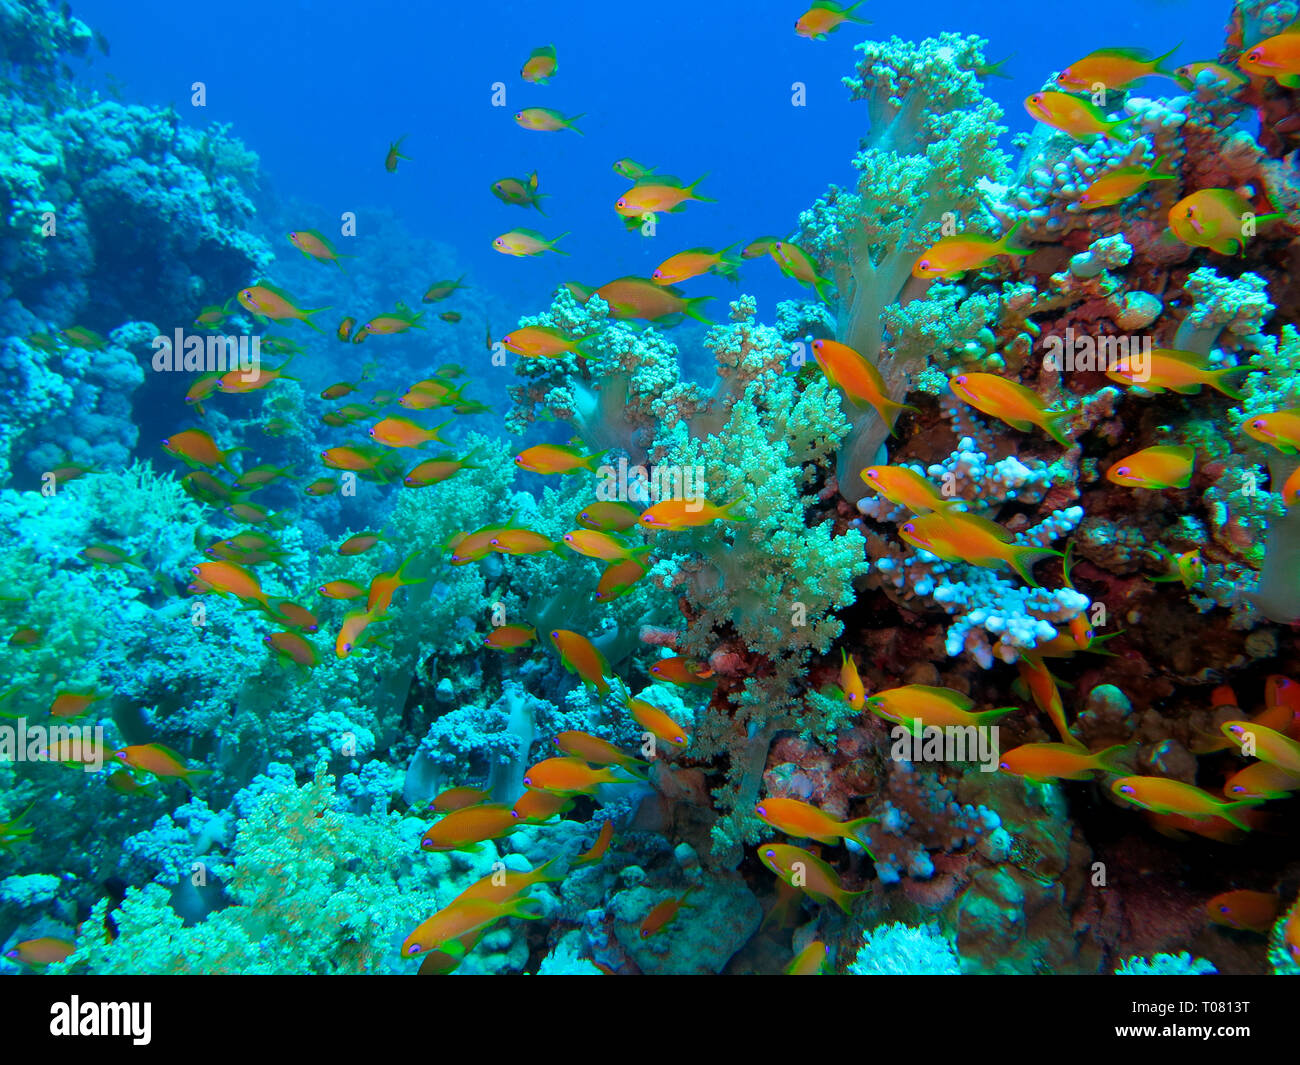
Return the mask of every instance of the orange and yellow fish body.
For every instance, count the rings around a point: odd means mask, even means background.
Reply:
[[[599,530],[579,529],[564,534],[562,539],[565,544],[576,553],[603,561],[612,562],[641,557],[647,554],[653,549],[649,546],[635,547],[620,540],[608,533]]]
[[[1141,450],[1122,459],[1107,470],[1106,477],[1112,483],[1126,487],[1160,490],[1172,488],[1184,489],[1189,486],[1194,468],[1195,448],[1189,445],[1160,445]]]
[[[1114,368],[1106,371],[1107,378],[1117,383],[1155,393],[1170,390],[1180,394],[1198,394],[1204,384],[1235,400],[1241,401],[1242,395],[1227,383],[1227,377],[1250,372],[1250,367],[1231,367],[1211,370],[1207,357],[1195,353],[1171,349],[1156,348],[1151,353],[1143,374],[1127,360],[1123,360]]]
[[[549,251],[564,255],[569,254],[554,246],[569,233],[566,232],[549,241],[538,232],[530,229],[515,229],[497,236],[493,241],[494,249],[501,253],[515,257],[529,257]]]
[[[650,674],[657,680],[664,681],[681,686],[694,686],[711,687],[714,683],[711,679],[713,671],[700,668],[697,664],[682,656],[675,656],[657,660],[650,668]]]
[[[342,270],[341,258],[348,257],[340,255],[323,235],[315,230],[299,230],[288,233],[290,242],[302,252],[304,256],[324,262],[332,262]]]
[[[515,457],[515,464],[525,470],[543,475],[564,474],[575,474],[581,472],[596,472],[599,459],[604,455],[604,451],[584,455],[580,449],[561,445],[544,444],[528,448]]]
[[[389,172],[396,172],[398,160],[405,160],[409,161],[410,158],[400,153],[400,147],[405,139],[405,135],[392,142],[386,154],[385,161],[385,169]]]
[[[1037,561],[1050,557],[1060,557],[1060,553],[1049,549],[1018,545],[1012,542],[1010,534],[1001,526],[972,514],[951,510],[914,517],[899,527],[899,535],[907,543],[947,561],[962,561],[984,568],[1012,567],[1030,586],[1038,587],[1030,569]]]
[[[556,74],[558,67],[555,45],[546,45],[533,50],[521,69],[520,76],[523,80],[533,83],[544,85],[548,84],[548,79]]]
[[[825,943],[818,940],[814,940],[801,950],[784,972],[785,975],[822,975],[826,964],[828,952]]]
[[[1049,719],[1057,730],[1064,744],[1083,749],[1085,745],[1070,733],[1061,696],[1055,679],[1042,660],[1033,655],[1022,653],[1017,663],[1020,676],[1035,704]]]
[[[175,457],[179,458],[192,468],[204,467],[213,468],[218,466],[227,467],[229,458],[238,451],[249,450],[243,447],[232,448],[224,452],[219,449],[209,434],[201,430],[184,430],[162,440],[162,448]]]
[[[1222,818],[1237,828],[1248,831],[1250,827],[1237,816],[1236,811],[1251,804],[1243,801],[1227,802],[1193,785],[1166,778],[1150,776],[1127,776],[1116,779],[1111,785],[1111,791],[1120,798],[1138,807],[1156,814],[1174,814],[1198,820],[1213,817]]]
[[[425,578],[409,578],[406,571],[419,557],[419,552],[415,552],[403,561],[395,571],[379,573],[372,579],[368,589],[367,610],[376,618],[383,616],[390,607],[393,596],[400,588],[424,582]]]
[[[335,651],[338,658],[344,658],[353,652],[373,642],[374,637],[366,638],[364,634],[370,625],[376,621],[376,615],[367,610],[362,610],[349,613],[345,616],[336,639]]]
[[[517,555],[538,554],[548,552],[560,553],[560,545],[537,532],[526,529],[511,527],[498,530],[490,541],[492,550],[502,554]]]
[[[1109,89],[1124,89],[1136,81],[1149,76],[1159,76],[1178,80],[1176,73],[1160,67],[1160,63],[1177,51],[1177,45],[1161,56],[1150,58],[1138,48],[1110,48],[1097,50],[1066,67],[1057,77],[1057,83],[1071,92],[1094,92],[1099,85]]]
[[[553,740],[554,744],[571,757],[578,758],[595,765],[615,765],[630,771],[645,767],[648,763],[625,752],[607,741],[578,730],[569,730],[559,733]]]
[[[677,289],[668,285],[659,285],[650,279],[633,276],[628,276],[606,283],[592,293],[609,305],[609,317],[615,320],[642,320],[670,325],[677,321],[679,316],[687,316],[707,325],[712,324],[699,308],[713,296],[686,297]]]
[[[480,468],[470,463],[469,458],[463,459],[448,457],[428,459],[416,465],[403,478],[402,482],[406,487],[417,488],[427,487],[442,483],[464,470]]]
[[[1000,771],[1042,783],[1052,780],[1088,780],[1093,772],[1110,773],[1123,772],[1113,761],[1126,748],[1121,744],[1093,753],[1081,745],[1061,743],[1024,744],[1002,754],[998,767]]]
[[[326,583],[318,588],[319,593],[331,599],[347,600],[357,598],[367,594],[366,589],[352,582],[344,580],[334,580]]]
[[[284,291],[265,283],[260,283],[240,290],[237,294],[238,302],[248,311],[257,316],[274,321],[299,320],[318,332],[323,332],[311,319],[311,315],[330,309],[326,307],[307,310],[297,307],[292,298]]]
[[[484,559],[495,550],[491,542],[510,527],[504,526],[488,526],[471,533],[458,533],[451,538],[442,546],[450,551],[450,565],[457,566]]]
[[[378,442],[392,448],[416,448],[432,441],[445,443],[437,433],[451,423],[443,423],[431,429],[425,429],[410,419],[394,416],[382,420],[374,425],[369,431],[369,435]]]
[[[482,803],[451,811],[430,827],[421,838],[421,848],[426,851],[449,851],[471,849],[481,842],[503,838],[513,832],[519,823],[510,806],[496,803]]]
[[[815,263],[810,255],[797,245],[789,241],[776,240],[766,249],[784,275],[811,287],[825,304],[830,302],[830,294],[833,289],[833,281],[819,274]]]
[[[1254,757],[1287,772],[1300,774],[1300,742],[1292,739],[1280,732],[1253,721],[1234,720],[1225,722],[1219,727],[1226,737],[1241,747],[1244,755]]]
[[[1284,454],[1293,455],[1300,453],[1300,408],[1292,408],[1257,414],[1243,421],[1240,430],[1259,442],[1268,444]]]
[[[453,903],[436,913],[409,934],[402,946],[403,957],[414,957],[432,950],[438,950],[455,957],[464,953],[465,948],[461,942],[461,938],[493,924],[504,917],[516,917],[535,920],[540,916],[533,908],[535,900],[525,897],[513,897],[501,903],[485,899],[470,899]]]
[[[1246,890],[1234,890],[1217,895],[1206,902],[1206,913],[1212,923],[1236,929],[1266,934],[1271,930],[1281,908],[1281,901],[1275,893]]]
[[[689,733],[666,713],[646,701],[634,698],[625,692],[624,704],[629,713],[638,724],[656,739],[673,747],[684,748],[689,742]]]
[[[846,21],[863,25],[869,25],[869,21],[854,14],[862,4],[862,0],[846,8],[833,0],[814,0],[810,7],[795,23],[795,31],[798,36],[812,40],[825,40],[829,34]]]
[[[183,779],[188,783],[191,777],[199,775],[209,775],[211,770],[197,770],[186,767],[180,755],[159,743],[127,746],[113,753],[113,757],[135,769],[147,772],[158,777],[175,777]]]
[[[598,501],[587,505],[576,517],[577,523],[587,528],[610,532],[623,532],[633,527],[638,523],[640,512],[630,504],[616,501]]]
[[[690,249],[667,258],[652,272],[651,280],[660,285],[674,285],[712,272],[734,281],[738,279],[739,258],[727,255],[730,247],[715,251],[707,248]]]
[[[597,333],[571,340],[562,330],[553,327],[535,326],[527,326],[514,329],[499,341],[508,351],[527,357],[557,358],[566,353],[582,358],[588,357],[580,345],[597,338]]]
[[[785,882],[804,891],[820,903],[833,902],[846,914],[850,912],[852,900],[865,892],[845,890],[836,872],[826,862],[802,848],[774,843],[763,843],[758,848],[758,857],[767,868]]]
[[[1203,189],[1189,195],[1170,208],[1168,216],[1170,230],[1182,243],[1195,247],[1204,247],[1224,255],[1244,254],[1246,245],[1258,225],[1287,218],[1285,213],[1257,213],[1250,201],[1235,191],[1224,189]]]
[[[693,891],[697,890],[698,885],[692,885],[679,897],[666,899],[654,906],[643,920],[639,929],[640,939],[647,939],[656,934],[675,920],[681,908]]]
[[[983,268],[996,257],[1004,255],[1024,257],[1033,254],[1033,250],[1013,246],[1012,241],[1022,222],[1018,221],[1005,235],[996,239],[979,233],[965,233],[944,237],[920,255],[913,266],[912,276],[918,278],[935,278],[954,279],[965,273]]]
[[[866,699],[867,708],[886,720],[905,725],[915,730],[925,726],[978,726],[987,724],[1017,708],[1006,707],[971,713],[975,701],[958,691],[942,687],[913,684],[875,693]]]
[[[536,640],[536,630],[530,626],[522,625],[503,625],[493,629],[491,633],[484,638],[483,646],[503,651],[512,652],[528,645]]]
[[[734,509],[745,504],[743,498],[738,498],[720,507],[714,505],[705,500],[681,500],[671,499],[662,501],[642,512],[638,519],[640,523],[648,528],[669,531],[679,531],[708,525],[718,520],[742,522],[747,520],[734,516]]]
[[[1240,770],[1225,781],[1223,789],[1224,796],[1230,800],[1271,800],[1285,798],[1291,793],[1300,789],[1300,774],[1290,772],[1264,761],[1258,761]]]
[[[840,687],[846,702],[855,710],[861,711],[865,706],[865,689],[854,661],[842,647],[842,662],[840,674]]]
[[[263,638],[283,664],[291,663],[307,669],[314,667],[319,661],[316,651],[308,641],[296,633],[284,632],[270,633]]]
[[[550,638],[557,651],[566,670],[577,674],[587,686],[595,688],[602,697],[610,692],[610,686],[606,677],[609,672],[608,663],[598,649],[584,636],[568,630],[555,630],[550,633]]]
[[[1032,94],[1025,101],[1026,110],[1036,120],[1078,140],[1086,140],[1098,136],[1112,136],[1121,127],[1132,121],[1133,116],[1110,121],[1103,110],[1089,101],[1061,92],[1045,91]]]
[[[1118,205],[1135,195],[1152,182],[1176,180],[1177,175],[1159,170],[1167,156],[1161,154],[1151,166],[1135,165],[1112,168],[1093,180],[1080,196],[1078,202],[1087,209],[1091,210]]]
[[[221,596],[232,595],[241,600],[259,603],[270,613],[274,614],[267,595],[254,574],[235,562],[222,560],[200,563],[190,568],[197,579],[196,584],[201,582],[201,586]]]
[[[557,757],[544,760],[528,768],[523,779],[525,786],[534,789],[569,796],[580,794],[593,795],[601,784],[628,784],[634,782],[618,776],[608,767],[594,769],[581,757]]]
[[[49,708],[50,715],[56,717],[76,717],[84,713],[97,701],[104,697],[101,693],[93,691],[89,692],[81,692],[65,691],[57,694]]]
[[[775,797],[770,797],[760,801],[755,808],[755,815],[777,830],[795,838],[812,839],[827,845],[837,845],[843,838],[857,841],[860,828],[876,821],[875,817],[865,817],[845,822],[838,821],[815,806],[796,799]]]
[[[1259,77],[1271,77],[1280,85],[1293,90],[1300,87],[1300,23],[1294,23],[1281,33],[1261,41],[1241,55],[1238,60],[1238,67],[1252,75]]]
[[[621,214],[631,214],[639,217],[645,214],[662,212],[673,213],[681,210],[687,201],[711,203],[716,201],[697,195],[695,190],[708,174],[704,174],[693,183],[684,186],[674,179],[659,177],[648,177],[637,183],[616,201],[616,209]],[[662,282],[671,285],[671,280]]]
[[[868,467],[862,470],[861,475],[863,482],[881,496],[897,506],[901,506],[918,515],[953,507],[955,499],[945,499],[929,481],[911,469],[901,466],[880,465]]]
[[[55,937],[42,937],[20,942],[5,952],[6,957],[33,967],[41,967],[66,960],[76,949],[75,943]]]
[[[574,804],[573,798],[567,793],[545,791],[533,788],[527,788],[524,793],[516,802],[512,808],[512,814],[521,821],[531,823],[542,823],[571,809]]]
[[[1064,434],[1063,424],[1068,415],[1066,411],[1049,411],[1041,398],[1029,388],[994,374],[978,373],[964,373],[950,378],[949,385],[954,395],[982,412],[1005,422],[1020,431],[1027,432],[1034,427],[1039,428],[1064,448],[1071,446]]]
[[[1198,61],[1182,65],[1173,72],[1190,85],[1196,82],[1202,72],[1209,71],[1217,81],[1225,82],[1227,91],[1230,96],[1248,83],[1250,79],[1235,71],[1216,62]]]
[[[582,132],[573,123],[584,117],[585,112],[569,117],[555,110],[538,107],[530,107],[515,113],[514,119],[521,128],[532,131],[554,132],[568,129],[582,136]]]
[[[899,414],[906,410],[917,412],[917,408],[893,401],[886,393],[886,387],[880,371],[851,347],[831,340],[819,339],[813,342],[812,348],[815,359],[830,383],[841,390],[850,401],[859,406],[871,406],[888,425],[893,426]]]
[[[594,597],[598,602],[609,602],[629,592],[648,572],[647,567],[640,558],[630,558],[609,563],[603,572],[598,582]]]
[[[490,789],[482,789],[465,786],[461,786],[443,791],[430,802],[429,808],[435,812],[446,813],[484,803],[490,798]]]
[[[551,868],[555,863],[555,859],[551,859],[534,869],[525,871],[507,870],[490,874],[472,884],[453,900],[452,904],[476,899],[499,903],[523,894],[538,883],[556,883],[564,878],[551,874]]]
[[[609,818],[604,821],[592,846],[585,852],[575,858],[571,864],[572,869],[599,862],[607,852],[613,838],[614,828],[613,818]]]

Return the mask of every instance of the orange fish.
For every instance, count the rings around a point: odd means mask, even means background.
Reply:
[[[681,210],[688,201],[711,203],[716,201],[695,194],[696,187],[709,175],[705,174],[689,185],[683,185],[675,179],[653,176],[642,179],[616,201],[616,209],[620,214],[642,216],[648,213],[675,213]]]
[[[367,594],[366,589],[352,582],[344,580],[334,580],[326,583],[318,588],[319,593],[328,598],[342,600],[354,599]]]
[[[489,541],[491,550],[504,554],[515,555],[537,554],[547,552],[561,553],[559,544],[550,540],[539,532],[521,528],[510,527],[497,529]]]
[[[429,808],[435,812],[446,813],[486,802],[490,797],[490,789],[481,789],[465,786],[452,788],[442,792],[431,801]]]
[[[1107,470],[1106,478],[1113,483],[1126,487],[1160,490],[1172,488],[1184,489],[1189,486],[1193,471],[1196,449],[1190,445],[1161,445],[1147,448],[1121,459]]]
[[[608,602],[629,592],[636,583],[646,575],[648,569],[639,558],[630,558],[610,563],[603,572],[598,582],[594,597],[597,601]]]
[[[221,596],[232,595],[241,600],[260,603],[268,613],[274,614],[267,595],[262,589],[256,576],[237,563],[223,560],[200,563],[190,568],[198,580],[190,585],[190,589],[205,588]]]
[[[639,522],[648,528],[670,531],[681,531],[710,524],[718,520],[742,522],[747,520],[736,516],[733,511],[745,503],[744,498],[738,498],[720,507],[714,505],[705,500],[665,500],[650,507],[640,515]]]
[[[1039,587],[1030,570],[1036,562],[1049,557],[1060,557],[1060,553],[1048,549],[1014,544],[1005,528],[976,515],[954,511],[945,511],[914,517],[899,527],[898,532],[901,538],[911,545],[947,561],[963,561],[984,568],[1012,567],[1030,586]]]
[[[957,500],[943,498],[932,484],[915,471],[903,466],[880,465],[864,468],[861,473],[862,481],[881,496],[897,506],[902,506],[915,514],[923,514],[952,507]]]
[[[906,409],[919,414],[918,408],[896,402],[888,397],[884,381],[879,371],[865,358],[851,347],[831,340],[819,339],[812,342],[812,351],[819,366],[830,383],[841,390],[852,403],[858,406],[872,406],[883,421],[892,427],[900,414]]]
[[[595,765],[616,765],[629,770],[648,765],[645,761],[627,754],[611,743],[607,741],[578,730],[570,730],[559,733],[553,740],[554,744],[567,754]]]
[[[1109,120],[1103,110],[1089,101],[1062,92],[1046,91],[1033,94],[1025,100],[1025,107],[1029,114],[1038,121],[1070,136],[1077,140],[1086,140],[1099,136],[1111,136],[1123,126],[1132,121],[1134,116],[1127,116],[1121,119]]]
[[[1227,377],[1251,372],[1249,367],[1231,367],[1211,370],[1207,356],[1181,350],[1157,348],[1152,350],[1141,375],[1127,359],[1121,359],[1114,368],[1106,371],[1107,378],[1118,383],[1158,394],[1168,389],[1181,394],[1198,394],[1204,384],[1233,399],[1242,400],[1241,394],[1227,383]]]
[[[135,769],[150,773],[158,777],[179,777],[188,783],[191,776],[208,775],[213,771],[207,770],[196,770],[187,768],[179,754],[160,744],[148,744],[128,746],[112,753],[114,757]]]
[[[1135,195],[1152,182],[1176,180],[1178,175],[1163,171],[1159,168],[1167,156],[1161,154],[1151,166],[1133,165],[1113,168],[1096,177],[1080,195],[1078,202],[1089,210],[1118,205]]]
[[[529,787],[513,806],[512,813],[518,820],[530,823],[540,823],[569,810],[575,803],[568,793],[549,792]]]
[[[452,956],[463,955],[465,949],[460,939],[505,917],[537,919],[540,915],[530,908],[536,901],[526,897],[517,897],[500,902],[483,899],[470,899],[454,903],[439,911],[415,929],[404,941],[402,951],[403,957],[413,957],[431,950],[439,950]]]
[[[1025,744],[1003,753],[998,767],[1001,771],[1041,783],[1051,780],[1088,780],[1092,772],[1113,773],[1125,772],[1115,764],[1115,757],[1125,750],[1125,745],[1117,745],[1092,754],[1081,745],[1061,743]]]
[[[526,81],[543,85],[548,84],[548,79],[556,74],[558,67],[555,45],[548,45],[533,49],[521,70],[520,77]]]
[[[629,713],[638,724],[658,740],[673,747],[685,747],[689,741],[689,734],[666,713],[644,700],[632,698],[629,693],[623,693],[624,704]]]
[[[632,782],[618,776],[608,768],[592,769],[583,758],[555,757],[534,764],[527,769],[523,781],[527,787],[556,794],[571,795],[581,794],[594,795],[598,786],[605,784],[627,784]]]
[[[680,897],[667,899],[655,905],[643,920],[640,926],[639,933],[641,939],[647,939],[656,934],[676,919],[680,909],[686,902],[691,893],[697,889],[699,885],[691,885]]]
[[[1268,934],[1281,908],[1281,901],[1275,893],[1246,890],[1234,890],[1217,895],[1206,903],[1206,912],[1211,922],[1235,929],[1252,931],[1262,934]]]
[[[73,942],[54,937],[43,937],[20,942],[5,952],[5,957],[33,966],[42,966],[63,961],[74,952],[76,948]]]
[[[599,862],[607,852],[613,838],[614,828],[613,818],[608,818],[603,823],[595,841],[590,849],[575,858],[571,864],[572,869]]]
[[[702,670],[689,659],[681,656],[658,659],[651,667],[649,672],[655,679],[683,686],[694,686],[711,687],[714,683],[711,679],[713,670]]]
[[[323,332],[311,319],[311,315],[331,308],[325,307],[307,310],[297,307],[292,298],[284,291],[266,283],[261,283],[240,290],[237,295],[238,302],[248,311],[256,316],[274,321],[291,320],[299,320],[317,332]]]
[[[416,448],[432,441],[446,443],[438,434],[441,429],[446,427],[450,422],[443,423],[431,429],[425,429],[408,418],[394,416],[382,420],[374,425],[369,431],[369,435],[379,443],[395,448]]]
[[[382,541],[383,537],[379,533],[366,532],[353,535],[340,544],[337,550],[340,555],[351,556],[362,554],[368,551]]]
[[[805,947],[793,960],[785,971],[785,975],[821,975],[827,962],[828,950],[823,942],[815,940]]]
[[[828,845],[837,845],[841,839],[852,839],[858,842],[858,833],[861,827],[877,822],[875,817],[865,817],[845,822],[838,821],[815,806],[796,799],[775,797],[770,797],[760,801],[755,808],[755,815],[779,831],[796,838],[813,839]]]
[[[738,267],[739,259],[727,254],[731,246],[716,251],[706,248],[690,249],[672,256],[665,260],[652,272],[651,280],[658,285],[673,285],[712,272],[733,281],[739,281]]]
[[[862,4],[862,0],[846,8],[833,0],[814,0],[809,9],[795,21],[795,31],[798,36],[812,40],[825,40],[829,34],[846,21],[862,25],[869,25],[869,21],[854,14]]]
[[[101,693],[93,691],[89,692],[81,692],[65,691],[57,694],[50,706],[49,713],[55,717],[76,717],[84,713],[97,701],[104,697]]]
[[[865,689],[860,677],[855,663],[852,658],[848,656],[846,651],[842,648],[842,663],[840,675],[840,686],[846,702],[855,710],[862,710],[865,706]]]
[[[1064,434],[1063,424],[1068,415],[1065,411],[1048,411],[1042,399],[1030,389],[997,375],[982,373],[959,374],[950,379],[949,386],[954,395],[984,413],[1003,421],[1022,432],[1027,432],[1033,427],[1038,427],[1064,448],[1070,445]]]
[[[763,843],[758,848],[758,856],[764,865],[782,880],[802,890],[821,903],[834,902],[846,914],[850,912],[852,899],[864,893],[845,890],[837,874],[826,862],[802,848],[774,843]]]
[[[599,337],[599,333],[571,339],[561,329],[539,326],[518,327],[500,339],[500,343],[509,351],[527,357],[556,358],[567,353],[584,359],[589,356],[580,346]]]
[[[420,557],[417,551],[401,563],[396,571],[377,574],[370,583],[368,591],[367,610],[377,618],[385,614],[389,608],[394,594],[400,588],[424,582],[425,578],[408,579],[406,569]]]
[[[1292,89],[1300,88],[1300,23],[1293,23],[1280,33],[1261,41],[1243,53],[1238,60],[1238,66],[1254,76],[1274,78],[1279,85]]]
[[[369,639],[364,638],[365,631],[376,618],[369,610],[347,613],[341,625],[336,640],[335,650],[337,658],[345,658],[354,651],[368,645],[374,641],[373,636]]]
[[[1033,250],[1012,246],[1012,241],[1023,220],[1016,222],[1006,234],[996,239],[979,233],[964,233],[942,238],[919,256],[912,269],[912,277],[954,279],[967,272],[983,268],[996,257],[1004,255],[1024,257],[1033,254]]]
[[[603,451],[586,455],[576,448],[558,445],[539,445],[524,450],[514,458],[516,465],[531,472],[542,474],[573,474],[581,471],[596,472],[596,463],[606,453]]]
[[[205,466],[210,468],[220,466],[228,468],[228,459],[237,452],[249,449],[245,447],[236,447],[223,452],[218,448],[210,435],[202,430],[184,430],[162,440],[163,450],[180,459],[193,468]]]
[[[1111,783],[1111,792],[1134,805],[1157,814],[1176,814],[1199,820],[1218,816],[1241,830],[1249,830],[1249,826],[1238,817],[1236,811],[1251,804],[1244,801],[1226,802],[1195,786],[1170,779],[1150,776],[1125,776]]]
[[[638,319],[670,326],[680,320],[679,316],[690,317],[707,325],[712,324],[700,308],[702,303],[712,300],[712,296],[686,297],[673,286],[657,285],[652,279],[628,276],[606,283],[593,293],[609,305],[609,317],[615,320]]]
[[[647,554],[653,549],[649,546],[635,547],[620,540],[608,533],[597,530],[582,529],[564,533],[562,540],[569,548],[579,554],[603,561],[612,562],[638,558]]]
[[[1300,790],[1300,774],[1292,773],[1263,761],[1258,761],[1240,770],[1226,780],[1222,791],[1229,800],[1265,800],[1285,798],[1292,792]]]
[[[611,689],[606,677],[610,669],[603,655],[586,637],[568,630],[555,630],[550,633],[550,639],[558,652],[565,669],[578,675],[587,686],[594,687],[600,695],[607,695]]]
[[[483,641],[483,646],[510,652],[521,648],[533,642],[536,638],[536,630],[530,626],[522,625],[503,625],[495,628]]]
[[[874,693],[867,699],[867,709],[886,720],[906,725],[915,730],[923,726],[983,726],[1017,708],[1006,707],[971,713],[975,703],[973,699],[953,689],[928,685],[913,684]]]
[[[1084,744],[1070,733],[1062,700],[1056,680],[1041,659],[1022,651],[1017,663],[1019,673],[1036,706],[1047,715],[1065,744],[1084,749]]]
[[[282,663],[287,664],[291,662],[305,668],[311,668],[318,664],[318,656],[311,644],[298,634],[286,632],[276,632],[263,637]]]
[[[451,811],[429,828],[421,838],[421,849],[429,851],[474,850],[478,843],[502,838],[514,831],[518,823],[510,807],[503,804],[483,803]]]
[[[587,528],[596,529],[608,532],[622,532],[633,527],[638,523],[640,512],[630,504],[616,501],[598,501],[587,505],[576,517],[577,523]]]
[[[1108,89],[1123,89],[1144,77],[1157,76],[1180,80],[1172,71],[1159,67],[1180,46],[1176,46],[1165,53],[1153,58],[1136,48],[1113,48],[1099,49],[1071,64],[1059,73],[1056,80],[1062,87],[1074,92],[1093,92],[1099,84]]]
[[[1292,739],[1278,731],[1252,721],[1226,721],[1219,727],[1224,735],[1242,748],[1242,753],[1249,757],[1255,757],[1287,772],[1300,774],[1300,742]]]

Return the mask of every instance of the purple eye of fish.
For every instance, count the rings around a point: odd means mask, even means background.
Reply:
[[[1004,761],[999,763],[999,768],[1004,769],[1009,769],[1009,764]]]
[[[1116,473],[1121,476],[1125,476],[1129,475],[1131,471],[1129,466],[1125,465],[1118,468]]]
[[[421,945],[417,944],[412,944],[408,949],[408,954],[412,955],[417,954],[422,950]]]
[[[1134,788],[1130,785],[1123,785],[1120,790],[1123,794],[1130,795],[1134,794]]]

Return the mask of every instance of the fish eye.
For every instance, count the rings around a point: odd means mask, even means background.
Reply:
[[[931,265],[929,259],[922,259],[919,265],[920,269],[929,269]]]
[[[1117,468],[1116,473],[1120,476],[1128,476],[1131,472],[1130,468],[1126,465]]]
[[[770,849],[765,851],[765,857],[774,857],[774,851]]]
[[[1253,428],[1260,429],[1264,429],[1267,423],[1264,419],[1260,418],[1256,419],[1251,423]]]
[[[915,532],[915,527],[913,523],[909,522],[902,527],[902,531],[910,534]]]
[[[1009,763],[1003,761],[999,763],[999,769],[1009,769]]]
[[[1130,795],[1134,794],[1134,788],[1130,785],[1124,785],[1119,789],[1123,794]]]
[[[523,783],[527,786],[531,786],[531,778],[527,776],[523,777]]]

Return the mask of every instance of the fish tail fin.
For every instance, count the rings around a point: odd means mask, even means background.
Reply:
[[[1129,772],[1126,768],[1118,763],[1118,758],[1138,745],[1132,744],[1116,744],[1095,753],[1094,758],[1096,769],[1105,772],[1123,774]]]
[[[710,172],[706,172],[686,187],[686,191],[691,194],[690,198],[694,199],[697,202],[713,203],[718,201],[713,199],[700,196],[695,191],[697,186],[708,177]]]
[[[1064,424],[1070,415],[1069,411],[1047,412],[1041,427],[1054,441],[1064,448],[1068,448],[1072,446],[1064,432]]]
[[[576,133],[582,136],[586,136],[578,129],[574,123],[585,116],[586,112],[584,112],[569,118],[566,122],[566,127]]]
[[[684,313],[690,317],[706,325],[713,325],[714,323],[704,315],[699,309],[699,305],[714,298],[710,296],[702,296],[685,299]]]
[[[326,332],[318,326],[311,319],[311,315],[332,309],[331,306],[307,310],[307,309],[302,310],[300,320],[317,332],[323,334]]]
[[[980,712],[972,716],[978,725],[986,725],[1011,712],[1020,709],[1013,706],[992,709]]]
[[[1178,176],[1177,172],[1171,169],[1161,170],[1161,166],[1165,163],[1168,158],[1167,152],[1157,157],[1148,170],[1148,176],[1150,180],[1175,180]]]
[[[1242,375],[1251,372],[1253,368],[1244,366],[1227,368],[1210,372],[1207,384],[1229,398],[1241,402],[1243,397],[1238,388],[1227,384],[1227,379],[1235,375]]]
[[[830,304],[831,300],[830,294],[834,287],[834,283],[831,279],[818,277],[813,282],[813,287],[819,298],[823,303]],[[790,276],[789,271],[786,276]]]
[[[1061,553],[1051,549],[1025,546],[1015,546],[1010,549],[1007,561],[1018,574],[1030,585],[1034,587],[1040,587],[1032,574],[1032,566],[1038,562],[1050,557],[1061,557]]]
[[[1184,42],[1180,41],[1175,46],[1152,61],[1152,74],[1168,77],[1181,82],[1186,81],[1176,76],[1173,70],[1168,68],[1162,67],[1161,64],[1176,52],[1182,46]]]
[[[744,518],[736,517],[733,512],[736,507],[743,505],[745,501],[743,496],[726,503],[719,511],[718,516],[719,519],[737,522],[744,522],[748,520]]]
[[[897,423],[903,412],[908,411],[921,415],[920,409],[912,405],[893,401],[887,398],[883,398],[877,410],[880,415],[890,426],[891,436]]]
[[[1120,128],[1129,126],[1137,116],[1135,115],[1129,115],[1108,125],[1105,131],[1105,136],[1117,139],[1127,140],[1132,137],[1132,130],[1129,128]]]
[[[847,837],[851,837],[861,843],[860,835],[859,834],[863,828],[869,825],[878,823],[879,818],[868,816],[848,821],[842,826],[843,830],[843,834]]]
[[[569,253],[560,249],[556,246],[560,240],[569,235],[571,231],[566,231],[548,243],[548,249],[558,254],[569,255]]]
[[[1033,254],[1033,249],[1024,247],[1013,243],[1015,237],[1024,223],[1024,217],[1020,217],[999,241],[997,246],[1001,254],[1017,256],[1025,256]]]

